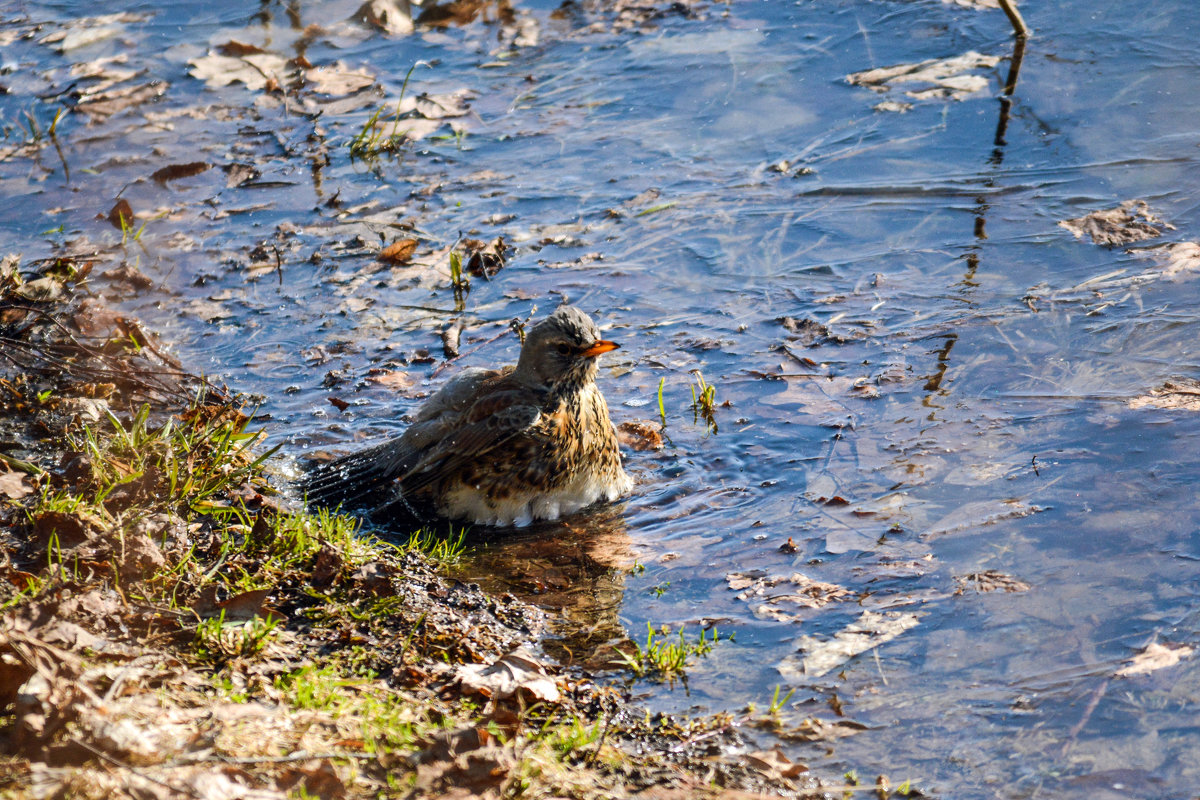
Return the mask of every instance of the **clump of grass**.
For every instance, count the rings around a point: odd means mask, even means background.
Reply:
[[[719,636],[715,627],[708,631],[702,629],[694,641],[688,641],[683,626],[678,630],[677,637],[672,637],[666,625],[657,630],[647,622],[647,636],[645,646],[632,640],[633,652],[619,651],[619,655],[625,666],[633,672],[635,677],[662,680],[672,683],[677,679],[686,682],[686,669],[692,656],[706,656],[718,642]],[[731,635],[727,640],[733,640]]]
[[[226,620],[224,609],[219,615],[201,621],[197,627],[194,642],[194,650],[200,658],[210,661],[222,661],[237,657],[250,656],[260,653],[267,647],[278,626],[278,617],[254,617],[243,622],[230,622]]]
[[[432,531],[421,529],[411,533],[406,543],[400,548],[404,551],[418,551],[436,566],[446,568],[457,565],[461,560],[466,550],[465,540],[466,528],[464,527],[455,534],[452,529],[447,536],[440,536]]]
[[[386,120],[381,120],[386,109],[382,106],[368,118],[359,132],[350,141],[348,147],[351,158],[368,160],[384,154],[398,151],[407,139],[407,129],[400,129],[404,117],[402,109],[404,98],[410,78],[418,66],[432,67],[426,61],[416,61],[407,73],[392,118],[391,129],[385,133]]]
[[[658,411],[659,409],[662,430],[666,430],[667,423],[664,399],[663,395],[665,383],[665,377],[660,379],[658,386],[657,393]]]
[[[255,457],[250,449],[260,438],[260,433],[245,430],[250,418],[227,407],[196,404],[179,418],[171,418],[159,425],[150,424],[150,406],[144,405],[126,423],[107,411],[111,430],[104,432],[94,427],[85,427],[69,436],[70,445],[91,458],[93,478],[98,485],[97,501],[101,503],[117,486],[137,480],[161,482],[162,498],[169,505],[186,504],[196,511],[211,510],[218,505],[215,500],[218,494],[259,474],[263,464],[280,446],[272,448]]]
[[[449,264],[451,284],[454,291],[455,309],[458,313],[465,309],[465,300],[470,288],[470,282],[464,271],[461,256],[456,250],[452,250],[449,255]]]
[[[692,395],[692,408],[694,416],[694,421],[704,420],[706,427],[714,433],[718,432],[718,427],[714,415],[716,405],[715,394],[715,387],[707,383],[699,370],[693,370],[696,381],[691,387]]]

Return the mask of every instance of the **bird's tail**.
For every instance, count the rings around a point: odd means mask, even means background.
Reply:
[[[298,482],[297,487],[309,504],[330,507],[340,505],[354,506],[363,505],[377,499],[392,481],[408,469],[407,448],[397,438],[333,460],[314,464]]]

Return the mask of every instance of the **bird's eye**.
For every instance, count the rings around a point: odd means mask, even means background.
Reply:
[[[570,346],[564,343],[562,343],[557,346],[557,352],[561,355],[568,355],[571,351]]]

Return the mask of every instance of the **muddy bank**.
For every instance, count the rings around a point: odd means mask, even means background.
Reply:
[[[269,449],[234,395],[189,374],[142,326],[82,292],[92,262],[80,258],[27,264],[6,258],[0,300],[4,444],[0,478],[0,605],[0,719],[5,793],[15,797],[591,797],[636,795],[650,797],[820,796],[819,784],[804,767],[775,752],[752,752],[741,732],[746,725],[772,723],[768,713],[686,719],[646,713],[629,703],[628,691],[552,661],[541,649],[545,615],[527,603],[440,576],[462,556],[460,536],[416,531],[407,542],[386,543],[361,534],[353,517],[306,513],[280,500],[263,475]]]

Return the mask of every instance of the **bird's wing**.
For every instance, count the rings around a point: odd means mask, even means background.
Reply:
[[[389,482],[410,471],[423,461],[424,451],[436,444],[460,424],[463,414],[473,407],[476,396],[485,390],[489,383],[501,378],[511,370],[472,368],[463,371],[448,381],[421,406],[412,425],[400,436],[356,452],[315,466],[299,482],[299,488],[309,501],[318,505],[357,504]]]
[[[473,404],[456,428],[446,432],[440,439],[421,454],[419,461],[400,477],[401,488],[407,494],[450,477],[472,461],[492,458],[494,450],[519,435],[530,432],[540,420],[542,415],[538,405],[532,401],[528,389],[508,389],[489,392]]]

